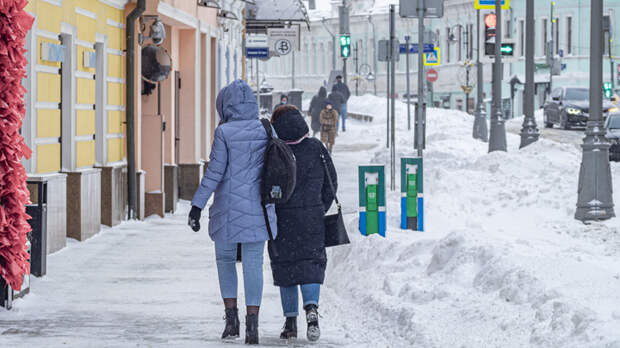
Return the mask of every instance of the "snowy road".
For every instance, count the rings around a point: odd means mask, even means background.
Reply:
[[[388,238],[373,236],[364,239],[357,231],[357,164],[370,162],[388,164],[390,159],[385,148],[385,100],[367,96],[351,99],[350,110],[375,115],[374,123],[348,121],[348,130],[337,138],[334,156],[339,175],[339,190],[352,245],[329,250],[326,282],[321,295],[321,343],[310,345],[303,339],[295,346],[330,347],[417,347],[422,348],[465,347],[573,347],[620,348],[620,219],[585,226],[573,219],[581,151],[576,142],[580,132],[544,131],[542,141],[518,151],[519,136],[508,131],[509,153],[487,154],[487,145],[471,139],[472,117],[456,111],[429,109],[427,149],[425,153],[425,206],[427,230],[423,233],[399,230],[400,192],[388,192]],[[0,312],[0,346],[27,347],[136,347],[236,347],[218,341],[223,323],[212,244],[205,231],[195,234],[185,227],[187,203],[173,216],[123,224],[82,243],[75,243],[48,258],[48,276],[32,281],[32,294],[16,302],[13,312]],[[282,323],[278,292],[271,284],[269,264],[265,264],[265,291],[260,328],[263,347],[285,346],[277,339]],[[398,103],[397,157],[412,154],[412,134],[406,130],[405,105]],[[612,172],[616,185],[620,179],[620,165],[613,163]],[[560,142],[547,139],[546,134],[560,137]],[[615,203],[620,202],[620,190],[614,192]]]

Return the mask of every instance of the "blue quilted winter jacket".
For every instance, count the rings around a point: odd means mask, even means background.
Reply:
[[[204,208],[212,193],[215,193],[213,203],[209,211],[209,234],[214,242],[245,243],[264,241],[269,240],[261,204],[260,189],[261,175],[263,170],[264,154],[267,143],[267,135],[258,117],[258,106],[252,90],[243,80],[236,80],[220,91],[216,101],[216,107],[222,123],[216,128],[209,164],[199,187],[192,200],[192,205],[202,209]],[[277,234],[277,223],[274,205],[268,205],[267,209],[274,239]]]

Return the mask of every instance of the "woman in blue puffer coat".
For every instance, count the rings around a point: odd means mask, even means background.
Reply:
[[[252,90],[243,80],[236,80],[220,92],[216,101],[216,107],[222,123],[216,128],[209,164],[199,187],[193,198],[188,224],[197,232],[200,228],[199,222],[201,213],[212,193],[215,193],[213,203],[209,211],[209,235],[215,243],[216,258],[221,294],[225,303],[226,324],[222,339],[239,338],[239,324],[237,304],[237,275],[235,266],[238,242],[241,246],[245,294],[247,311],[246,322],[246,344],[258,344],[258,314],[262,296],[263,284],[263,255],[265,242],[269,239],[261,203],[260,184],[267,138],[265,130],[259,119],[258,106]],[[274,239],[277,234],[277,223],[274,205],[266,206]]]

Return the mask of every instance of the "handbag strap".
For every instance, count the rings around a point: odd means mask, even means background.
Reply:
[[[325,157],[323,153],[321,153],[320,156],[322,160],[325,171],[332,191],[334,195],[334,199],[337,205],[339,212],[341,211],[341,206],[337,197],[336,189],[335,189],[330,172],[326,162]]]

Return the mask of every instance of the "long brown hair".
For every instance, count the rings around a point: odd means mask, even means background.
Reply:
[[[288,104],[277,107],[274,111],[271,118],[271,123],[273,123],[279,118],[290,111],[297,110],[296,106],[289,104]]]

